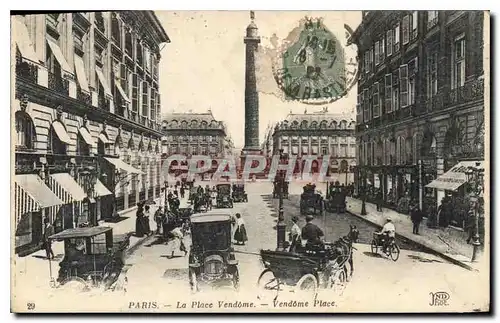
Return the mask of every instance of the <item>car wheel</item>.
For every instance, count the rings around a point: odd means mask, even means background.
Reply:
[[[236,291],[238,291],[240,287],[239,271],[236,267],[235,270],[233,274],[232,281],[233,279],[233,285]]]
[[[193,269],[190,269],[189,272],[189,281],[191,289],[192,292],[195,293],[199,291],[198,282],[197,278],[196,273]]]

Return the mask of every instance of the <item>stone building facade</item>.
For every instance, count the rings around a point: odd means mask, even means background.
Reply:
[[[97,225],[99,220],[115,216],[117,212],[134,206],[139,201],[158,196],[160,192],[160,151],[161,145],[159,77],[160,44],[171,42],[154,13],[150,11],[120,11],[122,12],[54,13],[12,16],[12,72],[13,84],[11,106],[16,135],[13,144],[15,151],[15,190],[16,248],[22,254],[38,246],[42,233],[42,219],[48,218],[57,231],[83,224]]]
[[[360,78],[358,84],[357,122],[358,160],[360,167],[359,185],[372,187],[383,192],[383,197],[388,206],[396,207],[403,197],[420,203],[426,214],[433,213],[447,190],[425,186],[462,161],[484,160],[484,128],[483,13],[476,11],[364,11],[362,22],[355,32],[352,41],[357,42],[360,60]],[[453,188],[448,194],[461,194],[459,188]],[[456,220],[458,226],[462,225],[462,220]]]
[[[212,166],[215,170],[219,160],[228,157],[232,152],[234,148],[231,140],[227,133],[226,127],[224,123],[215,119],[211,111],[204,113],[173,113],[164,115],[162,119],[162,126],[163,138],[162,142],[163,150],[163,158],[176,154],[180,154],[189,157],[195,155],[211,156],[212,160]],[[178,165],[176,161],[173,161],[169,169],[174,173],[185,173],[188,168],[188,162],[183,162]]]
[[[318,174],[323,156],[330,156],[329,174],[333,174],[338,173],[343,174],[347,173],[348,176],[339,178],[340,183],[350,183],[354,180],[352,172],[352,167],[356,166],[356,141],[355,134],[356,122],[352,116],[340,114],[333,114],[326,112],[319,113],[290,114],[282,121],[275,125],[272,135],[272,155],[279,154],[279,150],[282,149],[284,154],[291,156],[297,156],[299,160],[296,167],[297,173],[301,166],[300,157],[310,155],[317,156],[318,161],[312,163],[312,172]]]

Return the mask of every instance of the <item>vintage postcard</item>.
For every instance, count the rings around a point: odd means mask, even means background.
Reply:
[[[489,155],[490,78],[489,11],[117,11],[113,12],[24,12],[11,15],[11,199],[12,203],[11,311],[16,313],[69,312],[191,313],[212,312],[238,313],[485,312],[490,311],[490,242]]]

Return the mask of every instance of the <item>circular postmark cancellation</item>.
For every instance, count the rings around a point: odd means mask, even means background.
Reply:
[[[306,104],[321,105],[331,103],[345,96],[357,81],[359,73],[358,69],[357,50],[353,44],[348,45],[353,31],[349,26],[344,24],[345,42],[341,42],[324,24],[321,18],[314,19],[307,18],[301,21],[299,29],[294,29],[295,36],[284,43],[273,62],[273,75],[286,100],[299,101]]]

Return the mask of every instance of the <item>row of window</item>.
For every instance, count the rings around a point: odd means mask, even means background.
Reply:
[[[361,64],[361,68],[362,72],[367,73],[373,72],[376,67],[384,62],[385,58],[390,57],[400,51],[401,44],[400,39],[402,40],[402,44],[405,45],[416,39],[418,35],[418,11],[414,11],[409,15],[405,15],[402,20],[395,25],[389,30],[379,39],[374,43],[373,47],[367,50],[363,54],[363,58]],[[427,29],[430,29],[438,23],[438,11],[427,11]]]
[[[406,64],[402,65],[391,74],[386,74],[381,80],[376,80],[370,88],[360,89],[358,96],[358,107],[357,112],[359,120],[362,113],[362,121],[366,122],[383,115],[414,104],[417,96],[416,89],[417,76],[419,75],[418,59],[416,56]],[[463,34],[456,37],[452,43],[451,72],[451,88],[454,89],[464,86],[465,80],[466,65],[465,48],[465,37]],[[440,64],[437,50],[432,50],[427,53],[426,76],[426,92],[427,98],[431,98],[438,93],[438,71]]]
[[[317,121],[312,121],[309,125],[308,121],[304,120],[299,125],[299,122],[295,120],[289,125],[288,121],[285,120],[281,125],[281,129],[304,129],[311,128],[316,129],[314,128],[324,129],[328,128],[337,129],[353,129],[355,125],[355,122],[349,122],[343,120],[338,123],[335,121],[328,123],[328,121],[324,120],[318,123]]]
[[[193,146],[180,145],[178,146],[171,146],[169,149],[169,153],[178,154],[190,154],[195,155],[199,154],[201,155],[216,154],[220,152],[220,149],[216,146],[199,146],[201,147]]]
[[[329,147],[321,146],[322,147],[316,146],[311,146],[309,150],[309,146],[301,146],[300,153],[304,155],[312,154],[317,156],[320,151],[322,155],[330,155],[334,157],[355,157],[356,149],[354,145],[349,146],[347,145],[341,145],[339,146],[332,146],[330,150]],[[290,153],[293,155],[299,155],[299,146],[282,146],[283,153],[287,154]]]
[[[343,136],[309,136],[311,137],[305,136],[300,137],[298,136],[283,136],[279,137],[279,139],[284,142],[286,142],[290,140],[293,142],[298,142],[300,139],[302,142],[306,142],[308,143],[309,141],[314,142],[318,142],[320,139],[322,143],[327,142],[328,142],[328,138],[331,138],[330,142],[337,142],[337,138],[338,138],[340,142],[344,142],[347,140],[355,141],[355,137]]]
[[[114,97],[116,111],[120,116],[125,116],[125,110],[126,102],[132,102],[132,109],[133,113],[129,117],[136,121],[136,113],[153,120],[159,118],[160,110],[160,96],[156,88],[143,79],[130,68],[116,59],[113,60],[113,72],[109,83],[102,69],[104,57],[108,52],[96,44],[96,46],[92,46],[96,53],[95,72],[96,88],[98,95],[98,106],[109,111],[109,103],[106,97],[109,95]],[[73,68],[69,65],[64,57],[60,48],[59,38],[48,34],[46,48],[46,64],[49,74],[49,88],[68,93],[68,86],[63,85],[68,82],[62,78],[62,70],[69,70],[66,72],[72,72]],[[78,43],[75,43],[75,62],[76,78],[78,82],[78,90],[77,97],[89,104],[91,100],[90,94],[84,94],[90,92],[89,84],[86,70],[94,71],[88,64],[84,51],[78,51]],[[59,18],[47,15],[47,21],[51,21]]]
[[[400,165],[417,164],[417,149],[418,141],[416,137],[412,137],[404,139],[403,137],[399,137],[394,141],[387,139],[379,143],[373,142],[362,142],[358,149],[361,165]]]
[[[150,71],[156,77],[158,77],[158,60],[156,54],[138,39],[136,39],[136,47],[135,54],[133,48],[134,40],[131,28],[125,24],[118,14],[113,12],[111,15],[111,37],[112,41],[118,48],[123,49],[128,56],[134,59],[138,63],[140,67],[144,67],[146,71]]]
[[[190,142],[217,142],[217,136],[209,135],[196,136],[190,135],[189,136],[183,135],[176,136],[174,135],[173,135],[164,136],[168,143],[173,143],[189,141]]]

